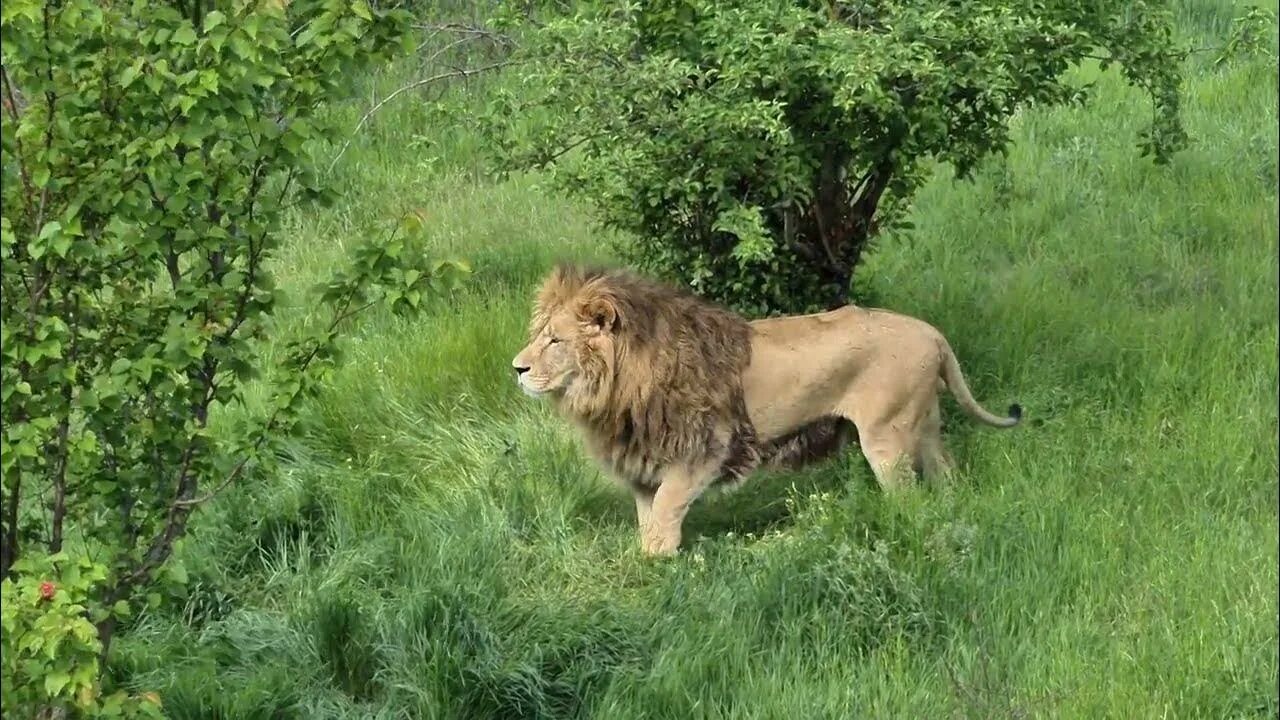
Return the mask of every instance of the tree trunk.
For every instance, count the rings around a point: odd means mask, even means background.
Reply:
[[[0,510],[4,526],[3,533],[0,537],[0,578],[9,577],[13,563],[17,560],[18,550],[18,512],[20,481],[20,473],[15,481],[11,492],[3,495],[3,506]]]
[[[851,189],[839,158],[831,155],[820,170],[813,203],[802,219],[798,234],[799,243],[808,249],[804,254],[813,262],[815,272],[823,283],[834,287],[831,309],[849,304],[851,300],[853,272],[876,229],[875,214],[880,200],[892,176],[892,166],[886,161],[871,167]]]
[[[101,644],[101,650],[99,656],[100,667],[105,671],[110,646],[113,639],[117,621],[113,614],[96,624],[98,638]]]

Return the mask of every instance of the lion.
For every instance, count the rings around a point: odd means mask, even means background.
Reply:
[[[833,453],[855,438],[881,487],[889,492],[909,482],[912,474],[945,479],[953,466],[941,439],[940,390],[948,388],[966,413],[986,425],[1007,429],[1019,424],[1023,412],[1015,403],[1004,418],[987,411],[972,397],[954,353],[940,331],[921,320],[884,310],[849,305],[825,312],[751,321],[690,293],[626,271],[559,265],[550,273],[537,293],[529,329],[530,341],[511,362],[520,388],[529,396],[546,398],[583,433],[586,447],[607,473],[634,495],[642,551],[651,555],[671,555],[680,548],[682,523],[691,504],[710,487],[738,484],[760,466],[796,467]]]

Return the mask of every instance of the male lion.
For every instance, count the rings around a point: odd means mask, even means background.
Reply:
[[[845,443],[855,427],[860,447],[883,489],[899,487],[911,470],[930,476],[945,475],[951,466],[940,436],[939,390],[947,386],[967,413],[988,425],[1005,428],[1018,424],[1022,411],[1014,404],[1005,419],[989,413],[972,398],[951,348],[938,330],[920,320],[882,310],[847,306],[824,313],[748,321],[693,295],[623,271],[589,270],[560,266],[544,282],[536,298],[528,344],[512,361],[519,385],[529,396],[550,396],[558,410],[582,430],[589,450],[610,474],[634,494],[643,551],[659,555],[673,554],[680,544],[682,522],[691,503],[711,485],[738,481],[762,464],[794,465],[830,453]]]

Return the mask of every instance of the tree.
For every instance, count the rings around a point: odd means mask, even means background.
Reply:
[[[1120,66],[1129,82],[1150,94],[1154,107],[1152,123],[1141,139],[1142,152],[1163,163],[1186,141],[1179,117],[1180,58],[1165,8],[1148,0],[856,0],[845,2],[659,0],[641,3],[580,3],[574,12],[537,24],[506,17],[503,22],[520,23],[522,83],[495,104],[506,168],[550,167],[559,186],[592,202],[604,224],[633,236],[622,248],[632,262],[681,279],[701,293],[749,312],[800,311],[847,302],[853,270],[876,232],[898,226],[929,161],[948,163],[964,178],[982,158],[1008,148],[1010,119],[1020,108],[1080,101],[1086,89],[1068,80],[1067,70],[1089,57]]]
[[[349,89],[351,74],[403,46],[410,17],[397,10],[374,10],[363,0],[305,0],[128,2],[5,0],[2,11],[3,183],[0,401],[4,420],[0,445],[0,566],[4,595],[4,711],[35,717],[31,703],[108,713],[121,702],[98,697],[97,665],[82,661],[106,654],[116,625],[183,575],[169,560],[192,512],[222,489],[272,460],[272,442],[293,428],[301,405],[336,359],[345,321],[377,302],[412,311],[426,293],[449,288],[466,266],[411,255],[406,235],[422,223],[412,215],[394,232],[361,244],[350,265],[317,292],[327,317],[317,330],[289,339],[271,321],[278,294],[269,268],[279,245],[279,219],[289,205],[330,198],[313,171],[313,148],[335,131],[316,110]],[[246,387],[258,377],[269,390],[266,410],[242,409]]]

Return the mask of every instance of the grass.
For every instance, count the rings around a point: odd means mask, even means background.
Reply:
[[[1196,61],[1186,87],[1186,119],[1196,143],[1164,169],[1138,157],[1134,144],[1148,105],[1113,74],[1098,75],[1096,98],[1084,108],[1029,112],[1017,120],[1013,152],[964,185],[940,174],[917,198],[912,236],[887,240],[859,272],[876,303],[928,319],[948,334],[979,398],[994,407],[1019,400],[1033,422],[1006,434],[984,431],[951,411],[946,436],[962,469],[954,487],[884,497],[857,452],[809,471],[760,477],[739,492],[702,500],[690,514],[685,551],[672,562],[648,562],[638,555],[630,499],[599,476],[564,423],[517,391],[507,365],[522,343],[531,290],[554,257],[608,257],[584,209],[540,188],[535,176],[492,185],[474,179],[465,131],[443,126],[411,101],[386,110],[337,166],[341,185],[354,189],[339,208],[294,217],[280,285],[304,289],[341,259],[346,244],[412,206],[431,217],[429,252],[467,256],[479,271],[468,289],[415,322],[371,316],[357,329],[347,364],[321,398],[310,435],[296,439],[282,477],[238,488],[207,509],[181,551],[192,581],[185,607],[146,617],[121,640],[112,671],[138,687],[158,689],[173,718],[761,718],[832,717],[1275,718],[1277,713],[1278,458],[1277,74],[1269,61],[1255,60],[1219,67]],[[1185,27],[1213,39],[1226,30],[1228,4],[1187,1],[1180,6]],[[307,321],[300,300],[290,322]]]

